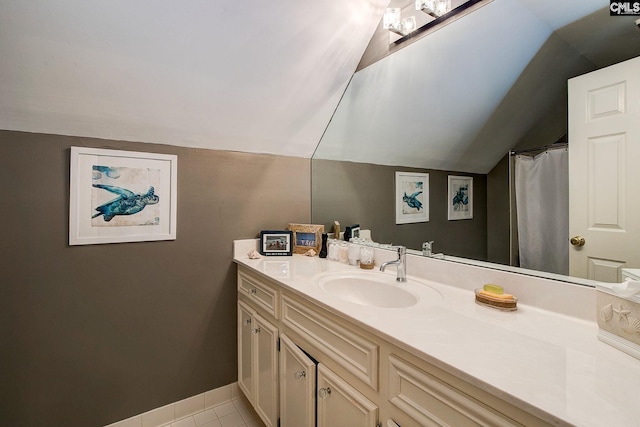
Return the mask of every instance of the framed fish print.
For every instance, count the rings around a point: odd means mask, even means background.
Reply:
[[[395,194],[396,224],[427,222],[429,221],[429,173],[400,172],[395,172]]]
[[[171,240],[176,239],[177,189],[177,156],[172,155],[77,147],[71,147],[70,183],[69,245],[76,245]]]
[[[447,203],[448,209],[448,220],[473,219],[473,178],[464,176],[450,176],[448,178],[448,199]]]

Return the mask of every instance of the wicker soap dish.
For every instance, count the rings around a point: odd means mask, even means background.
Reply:
[[[496,285],[485,285],[483,288],[475,290],[475,299],[476,303],[492,308],[504,311],[513,311],[517,310],[517,297],[503,292],[502,288]]]

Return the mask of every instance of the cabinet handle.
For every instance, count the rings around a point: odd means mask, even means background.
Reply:
[[[244,321],[244,325],[246,326],[251,325],[251,319],[249,318],[250,319],[245,319]]]
[[[325,387],[327,388],[321,388],[319,391],[319,397],[323,399],[331,395],[331,391],[330,387]]]
[[[298,371],[294,373],[294,376],[297,381],[298,380],[302,379],[306,377],[306,372],[304,371]]]
[[[247,293],[253,295],[257,293],[257,289],[253,288],[248,290],[247,289]]]
[[[261,332],[261,331],[260,327],[254,329],[251,331],[255,334],[257,334]]]

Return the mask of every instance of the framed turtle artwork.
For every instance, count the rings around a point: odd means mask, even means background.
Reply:
[[[177,156],[171,155],[79,147],[71,147],[70,182],[69,245],[75,245],[170,240],[176,240],[177,190]]]
[[[473,219],[473,178],[466,176],[458,176],[448,175],[448,220],[452,220]]]
[[[401,224],[423,222],[429,222],[429,173],[395,172],[395,196],[396,224]]]

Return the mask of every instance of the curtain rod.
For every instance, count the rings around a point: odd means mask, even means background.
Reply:
[[[558,142],[556,143],[539,147],[519,150],[510,150],[509,153],[511,155],[515,155],[538,151],[545,151],[551,149],[561,148],[565,148],[569,145],[568,144],[567,142]]]

